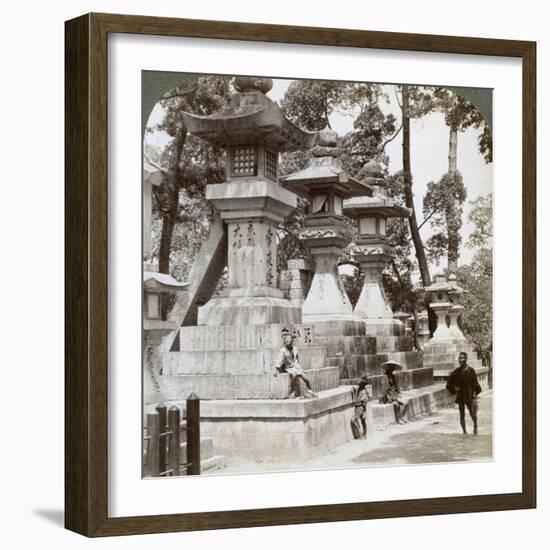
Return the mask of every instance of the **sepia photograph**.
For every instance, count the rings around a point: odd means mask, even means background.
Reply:
[[[142,352],[142,477],[237,474],[493,461],[493,162],[492,149],[493,89],[460,86],[270,78],[253,76],[142,71]]]

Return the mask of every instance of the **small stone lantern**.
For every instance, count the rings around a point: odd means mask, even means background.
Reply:
[[[302,322],[309,322],[343,320],[359,320],[353,314],[351,304],[338,274],[337,261],[347,243],[344,232],[343,207],[344,200],[354,196],[373,195],[373,188],[351,177],[345,172],[342,162],[338,157],[337,134],[328,128],[319,133],[316,145],[312,150],[312,158],[309,166],[303,170],[280,179],[282,186],[310,200],[310,210],[305,220],[305,228],[299,233],[314,259],[315,271],[309,291],[302,307]]]
[[[435,343],[439,341],[458,341],[466,340],[458,325],[458,318],[462,313],[464,308],[459,302],[460,296],[465,292],[456,282],[456,276],[452,273],[447,280],[445,277],[437,277],[434,283],[425,289],[430,301],[429,307],[434,311],[437,316],[437,326],[431,341]],[[448,327],[446,319],[448,315],[450,319],[450,324]]]
[[[448,279],[450,284],[453,285],[453,289],[448,292],[449,296],[449,300],[452,305],[451,306],[448,313],[450,319],[449,330],[453,339],[458,340],[466,340],[466,339],[458,324],[458,318],[462,313],[464,309],[464,306],[460,304],[461,297],[466,291],[456,284],[456,276],[452,273]]]
[[[407,217],[411,214],[408,208],[395,204],[393,200],[386,196],[385,181],[381,167],[376,161],[369,161],[362,170],[362,179],[375,190],[375,194],[371,196],[361,196],[346,200],[344,204],[344,213],[349,216],[358,220],[359,230],[359,236],[353,250],[355,259],[360,263],[365,275],[364,285],[353,313],[364,319],[370,332],[374,334],[396,335],[404,330],[401,321],[395,319],[382,285],[382,272],[386,265],[391,260],[393,251],[387,240],[386,230],[388,217]],[[398,327],[395,331],[391,327]]]
[[[175,324],[166,320],[166,300],[168,295],[172,293],[184,290],[188,287],[189,283],[185,282],[183,283],[179,282],[169,275],[161,273],[149,271],[144,271],[143,276],[143,303],[144,329],[145,339],[149,345],[154,345],[160,343],[160,339],[168,334],[176,328]]]

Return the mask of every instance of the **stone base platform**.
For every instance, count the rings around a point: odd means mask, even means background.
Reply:
[[[193,392],[201,399],[237,400],[254,399],[285,399],[290,391],[290,376],[286,374],[280,374],[275,377],[272,372],[256,374],[195,374],[165,375],[159,377],[161,384],[163,396],[170,401],[184,399]],[[318,392],[337,387],[339,383],[339,370],[335,367],[323,367],[323,368],[305,370],[305,374],[311,383],[314,392]]]
[[[246,325],[262,325],[272,323],[294,324],[301,322],[301,311],[300,307],[284,298],[272,297],[239,297],[221,296],[210,300],[206,305],[199,307],[198,312],[198,325],[216,326],[231,325],[235,326]]]
[[[215,454],[257,461],[289,464],[321,455],[352,439],[350,423],[354,410],[351,386],[343,386],[319,392],[319,397],[311,399],[270,400],[264,399],[238,400],[214,400],[201,402],[201,434],[213,438]]]
[[[433,370],[429,367],[421,367],[416,369],[400,371],[395,374],[398,390],[402,392],[414,389],[419,389],[432,386],[434,382],[434,375]],[[366,376],[372,388],[372,399],[378,399],[383,395],[384,391],[384,374]],[[355,385],[359,383],[360,378],[352,378],[350,379],[340,379],[341,384]]]
[[[405,325],[399,320],[391,318],[373,319],[368,318],[364,320],[366,326],[367,334],[371,336],[405,336],[406,330]]]
[[[424,348],[424,365],[432,367],[439,380],[446,380],[450,372],[458,367],[458,356],[460,352],[466,352],[468,355],[468,364],[477,371],[482,368],[482,362],[478,357],[474,347],[471,343],[466,340],[435,341],[432,339]]]
[[[239,375],[273,374],[274,366],[281,348],[255,349],[226,349],[216,350],[168,352],[158,354],[163,375],[196,375],[200,374],[209,375],[224,375],[228,374]],[[326,348],[318,346],[311,346],[299,349],[299,359],[303,370],[319,369],[326,365]]]
[[[416,417],[427,414],[431,414],[438,409],[452,406],[455,398],[447,393],[444,384],[436,383],[423,388],[406,391],[401,393],[401,397],[402,401],[409,404],[406,416],[406,420],[414,420]],[[378,428],[382,428],[388,425],[395,423],[395,415],[393,405],[389,404],[380,404],[373,400],[367,405],[367,422],[369,427]]]
[[[327,357],[328,366],[338,366],[341,379],[358,378],[365,376],[380,375],[384,373],[380,366],[384,362],[391,360],[398,362],[404,369],[409,370],[420,368],[423,366],[422,357],[422,353],[417,351],[403,351],[399,352],[391,352],[360,355],[350,355],[339,357]]]

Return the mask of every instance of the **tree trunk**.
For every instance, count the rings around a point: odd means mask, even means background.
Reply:
[[[182,123],[175,136],[175,153],[171,171],[164,185],[168,186],[165,195],[165,202],[163,205],[163,217],[162,230],[159,249],[159,272],[168,274],[170,270],[170,258],[172,238],[178,212],[179,198],[179,191],[181,183],[181,171],[180,164],[183,150],[188,132]]]
[[[455,174],[457,171],[457,146],[458,132],[457,128],[452,125],[450,127],[449,142],[449,146],[448,163],[449,161],[448,170],[449,174]]]
[[[459,207],[458,201],[455,199],[453,202],[453,210],[447,217],[447,228],[448,244],[447,248],[448,268],[448,274],[456,274],[458,266],[458,259],[459,255],[458,244],[459,240],[455,217]],[[456,176],[457,172],[457,152],[458,130],[454,125],[451,124],[449,136],[449,152],[448,157],[449,163],[448,172],[450,176]]]
[[[432,283],[429,272],[424,248],[419,231],[413,197],[412,186],[412,178],[410,158],[410,127],[409,104],[409,93],[408,86],[402,85],[402,107],[403,129],[403,171],[405,202],[407,207],[412,211],[409,220],[410,229],[423,285],[428,286]]]

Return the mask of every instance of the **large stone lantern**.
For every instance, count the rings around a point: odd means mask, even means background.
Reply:
[[[208,117],[182,112],[185,124],[190,133],[224,149],[226,154],[226,183],[206,185],[206,198],[220,214],[227,228],[228,258],[228,285],[221,296],[212,299],[198,310],[198,323],[208,325],[234,325],[300,322],[300,308],[283,297],[283,292],[279,289],[276,263],[277,227],[296,206],[297,196],[278,185],[278,155],[284,151],[307,150],[313,146],[317,134],[302,131],[285,118],[279,106],[265,95],[272,87],[272,79],[264,78],[236,77],[234,81],[235,93],[227,107]]]
[[[344,232],[343,207],[344,200],[355,196],[372,195],[373,188],[351,177],[345,172],[342,162],[338,157],[337,134],[329,129],[325,129],[318,136],[317,144],[312,151],[312,159],[309,166],[303,170],[282,178],[281,183],[284,187],[310,200],[311,204],[310,211],[305,220],[305,227],[300,233],[315,262],[315,271],[309,291],[302,307],[302,322],[308,322],[343,320],[357,320],[353,313],[351,304],[340,279],[337,268],[337,261],[347,243]]]
[[[354,250],[354,257],[360,264],[365,276],[362,291],[355,307],[354,313],[365,320],[369,333],[393,335],[393,327],[399,327],[398,331],[402,330],[402,322],[394,318],[393,313],[385,294],[382,283],[382,272],[386,265],[391,260],[393,252],[392,248],[388,243],[386,232],[388,218],[395,217],[408,217],[410,213],[409,209],[395,204],[393,200],[386,196],[385,183],[382,170],[379,164],[371,160],[363,169],[364,181],[374,188],[376,192],[373,196],[361,196],[346,200],[344,204],[344,213],[349,216],[358,220],[359,233]]]

